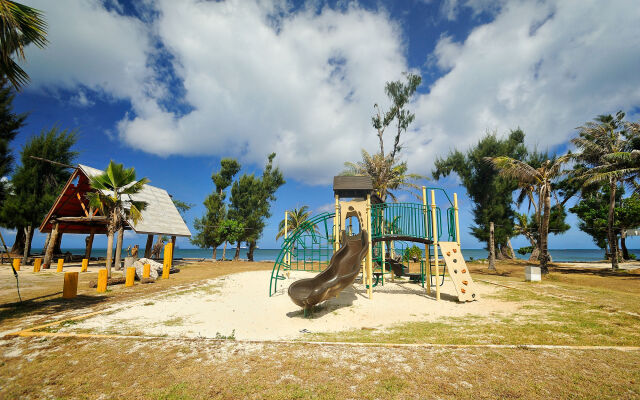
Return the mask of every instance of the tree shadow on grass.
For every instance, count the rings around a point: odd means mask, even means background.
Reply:
[[[19,302],[8,303],[0,305],[0,324],[4,321],[29,316],[33,314],[39,317],[45,317],[67,311],[78,311],[87,308],[91,308],[106,301],[108,296],[99,296],[79,295],[72,299],[65,299],[59,296],[63,293],[61,291],[52,294],[37,297]],[[48,298],[53,296],[57,297]]]

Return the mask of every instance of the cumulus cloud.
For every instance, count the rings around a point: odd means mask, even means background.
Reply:
[[[436,65],[445,72],[416,103],[416,128],[406,139],[411,165],[423,173],[431,169],[433,156],[445,154],[454,147],[463,149],[477,141],[488,130],[502,133],[519,126],[524,130],[530,145],[537,145],[543,149],[564,143],[575,133],[574,128],[599,114],[631,109],[640,105],[640,76],[637,72],[640,64],[640,30],[637,22],[640,18],[640,8],[633,5],[634,1],[610,3],[606,8],[595,2],[508,2],[492,22],[476,27],[463,42],[454,42],[448,35],[440,39],[434,52]]]
[[[94,0],[68,0],[68,7],[57,7],[46,0],[36,0],[33,5],[45,10],[50,28],[48,49],[29,52],[27,70],[33,78],[32,89],[59,88],[78,91],[77,104],[90,106],[89,100],[97,95],[130,102],[131,109],[117,124],[117,135],[131,146],[157,155],[198,154],[241,157],[242,161],[262,165],[268,152],[275,151],[287,177],[325,184],[346,160],[358,159],[361,146],[373,150],[376,144],[370,123],[374,103],[384,103],[384,82],[399,78],[408,68],[404,32],[383,10],[368,10],[354,4],[340,8],[305,8],[291,12],[287,2],[245,1],[204,2],[195,0],[144,2],[143,19],[122,15],[123,10]],[[521,126],[531,143],[547,147],[566,142],[576,126],[600,113],[632,108],[640,104],[640,51],[640,8],[631,0],[606,4],[594,1],[489,2],[484,0],[448,1],[443,9],[452,20],[466,6],[475,15],[492,15],[492,21],[474,28],[466,39],[458,42],[444,33],[432,54],[423,56],[431,61],[439,76],[413,103],[417,121],[405,138],[405,155],[412,169],[424,174],[430,170],[434,156],[455,147],[463,148],[478,140],[488,129],[502,132]]]

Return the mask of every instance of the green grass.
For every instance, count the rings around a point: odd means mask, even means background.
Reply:
[[[638,296],[631,296],[604,289],[582,289],[582,293],[573,291],[570,299],[559,296],[565,288],[543,285],[531,290],[527,289],[521,290],[505,289],[490,297],[503,301],[521,303],[517,311],[508,314],[494,313],[486,317],[474,316],[443,318],[436,322],[416,322],[400,324],[383,331],[354,330],[343,332],[314,334],[304,338],[323,341],[368,342],[409,343],[460,344],[528,344],[637,346],[640,341],[640,317],[626,312],[620,307],[627,303],[639,302]]]

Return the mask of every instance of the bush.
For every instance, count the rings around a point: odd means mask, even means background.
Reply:
[[[522,247],[517,250],[517,253],[521,255],[525,255],[530,254],[533,250],[533,246],[525,246],[527,247]]]
[[[423,252],[424,251],[417,246],[418,245],[413,245],[413,246],[406,248],[403,254],[403,261],[407,262],[411,260],[416,261],[422,258]]]

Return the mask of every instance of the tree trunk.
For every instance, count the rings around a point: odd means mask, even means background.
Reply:
[[[43,256],[45,254],[48,247],[49,241],[51,236],[51,232],[49,232],[46,237],[45,240],[42,252]]]
[[[86,239],[85,255],[84,258],[89,259],[90,259],[91,255],[93,242],[94,238],[94,233],[92,232]]]
[[[617,239],[617,235],[614,229],[614,221],[615,199],[616,192],[617,186],[617,182],[613,181],[610,184],[610,200],[608,218],[608,237],[611,248],[611,261],[612,269],[614,270],[618,269],[618,260]]]
[[[494,223],[490,221],[489,243],[489,270],[495,270],[495,248],[494,227]]]
[[[223,248],[222,261],[226,260],[226,250],[228,242],[226,241],[225,240]]]
[[[11,253],[14,254],[21,254],[24,252],[24,248],[26,239],[25,234],[25,228],[21,226],[20,226],[16,228],[16,234],[14,242],[11,249]]]
[[[516,255],[510,240],[510,239],[511,238],[507,239],[507,247],[509,255],[511,259],[516,259]]]
[[[529,258],[528,261],[529,262],[533,263],[534,262],[538,263],[539,261],[540,251],[536,243],[534,246],[533,244],[533,249]]]
[[[109,279],[111,276],[111,270],[113,258],[113,250],[114,232],[108,232],[108,238],[107,251],[106,262],[105,266],[107,270]]]
[[[621,232],[620,244],[622,252],[622,256],[624,260],[630,260],[628,250],[626,246],[626,231],[624,228]]]
[[[238,241],[237,244],[235,253],[234,257],[234,261],[240,260],[239,259],[240,249],[241,245],[241,241]]]
[[[542,222],[540,225],[539,235],[540,239],[540,258],[541,274],[548,274],[548,264],[550,260],[548,249],[548,235],[550,215],[550,191],[546,190],[544,198],[544,206],[542,218]]]
[[[61,242],[63,234],[62,232],[58,232],[57,238],[55,242],[54,253],[55,254],[62,254],[61,246]]]
[[[217,260],[217,246],[214,246],[213,249],[213,262],[216,262]]]
[[[28,258],[30,254],[32,239],[34,234],[33,228],[31,225],[26,228],[25,227],[25,232],[26,244],[25,242],[23,257],[22,264],[27,265],[28,259]]]
[[[150,234],[147,237],[147,238],[144,255],[145,258],[150,258],[153,246],[153,239],[154,235]]]
[[[251,241],[249,242],[248,255],[247,254],[248,261],[253,262],[254,260],[254,251],[256,247],[256,243],[255,241]]]
[[[122,257],[122,249],[124,232],[124,228],[122,226],[118,231],[116,246],[115,259],[114,265],[116,270],[121,270],[122,268],[121,263]]]
[[[56,221],[52,228],[46,250],[42,268],[47,270],[50,266],[50,265],[53,254],[55,243],[57,240],[59,225]]]

